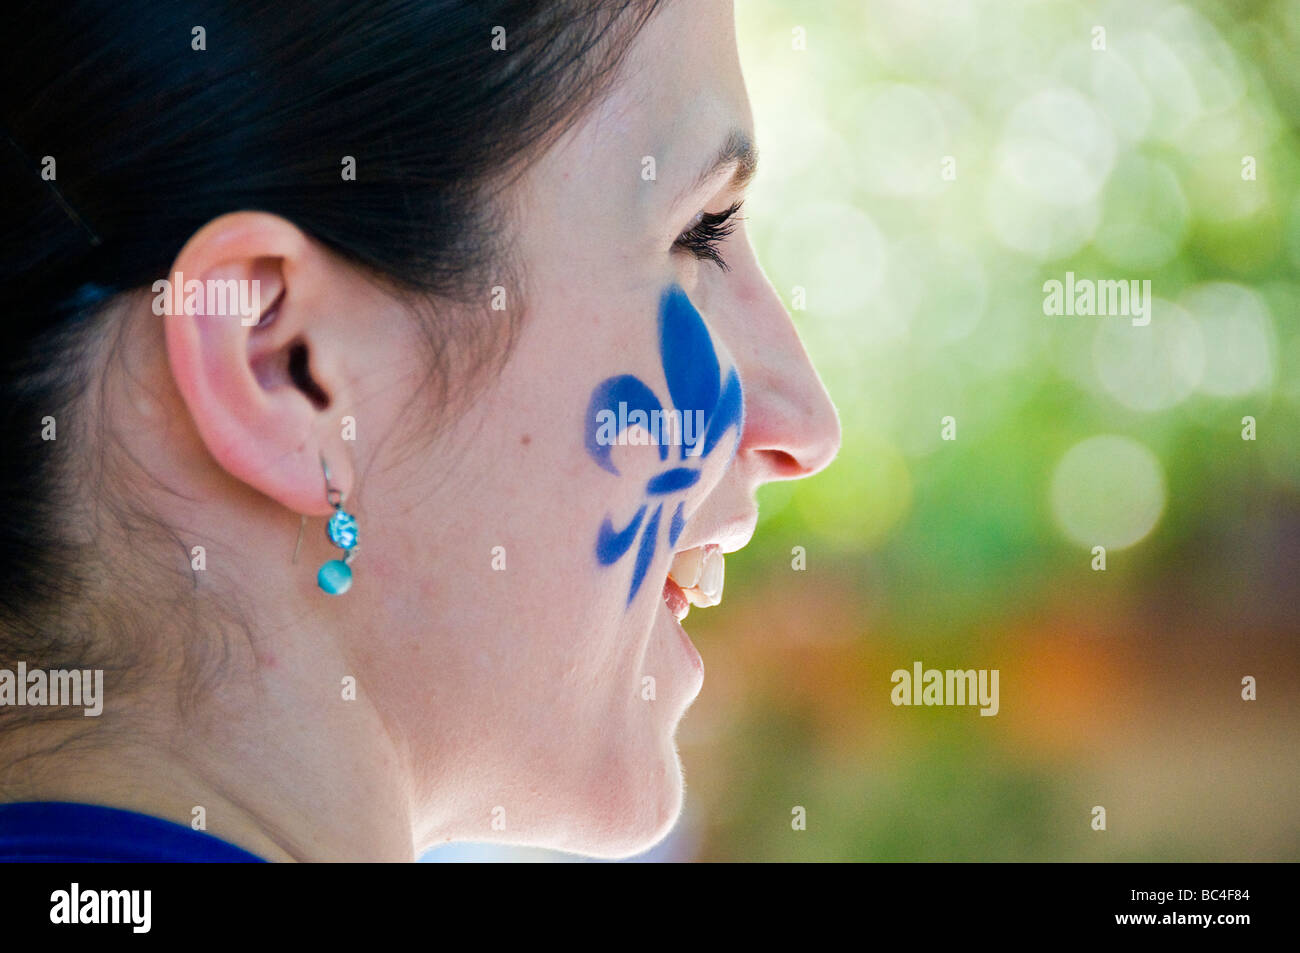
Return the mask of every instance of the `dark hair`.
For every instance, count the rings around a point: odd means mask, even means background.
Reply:
[[[311,2],[143,3],[91,0],[52,10],[45,4],[9,1],[0,12],[4,206],[0,299],[0,664],[23,658],[33,667],[85,667],[98,622],[80,591],[95,591],[107,572],[93,560],[97,530],[64,519],[97,464],[84,458],[99,424],[81,410],[89,360],[112,345],[102,306],[121,293],[146,287],[165,274],[184,243],[204,223],[226,212],[253,209],[276,213],[374,276],[418,297],[488,302],[489,289],[511,271],[500,192],[606,88],[624,52],[660,0],[315,0]],[[434,372],[448,347],[485,354],[501,341],[503,321],[449,327],[426,317]],[[45,417],[56,417],[58,439],[42,440]],[[355,157],[355,181],[341,177],[344,155]],[[42,178],[46,155],[55,159],[55,178]]]

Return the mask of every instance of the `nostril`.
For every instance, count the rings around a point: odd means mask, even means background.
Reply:
[[[770,479],[778,480],[787,479],[797,479],[809,473],[809,468],[805,467],[795,456],[785,451],[776,449],[759,451],[767,463],[766,469],[770,475]]]
[[[793,358],[778,358],[760,363],[758,370],[750,375],[751,384],[747,383],[745,422],[739,452],[758,465],[758,480],[795,480],[815,475],[831,463],[840,448],[841,431],[838,413],[815,371],[800,350]]]

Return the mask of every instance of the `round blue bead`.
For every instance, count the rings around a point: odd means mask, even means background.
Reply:
[[[323,564],[318,573],[318,585],[324,592],[337,595],[345,593],[350,589],[352,582],[352,572],[349,566],[341,560],[332,560]]]
[[[356,546],[358,539],[358,526],[355,517],[341,510],[337,510],[329,519],[327,527],[328,536],[335,545],[342,549],[349,550]]]

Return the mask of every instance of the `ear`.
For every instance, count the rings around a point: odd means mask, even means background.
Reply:
[[[354,479],[353,462],[338,426],[348,396],[339,343],[328,335],[327,307],[340,266],[288,220],[261,212],[241,212],[218,217],[199,230],[181,250],[168,277],[170,289],[156,283],[154,309],[165,314],[165,338],[172,374],[200,436],[215,461],[237,479],[296,512],[312,515],[329,514],[321,456],[329,466],[331,485],[348,495]]]

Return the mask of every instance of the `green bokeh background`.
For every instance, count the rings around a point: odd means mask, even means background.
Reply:
[[[726,604],[687,620],[706,662],[706,686],[680,733],[689,794],[681,853],[704,859],[1047,860],[1300,860],[1297,658],[1300,542],[1300,3],[1123,3],[739,0],[738,27],[762,159],[746,215],[754,243],[840,410],[845,442],[838,462],[813,480],[761,490],[762,523],[751,547],[729,557]],[[1001,711],[892,706],[890,672],[918,660],[933,668],[999,668]],[[1147,327],[1122,316],[1045,316],[1043,282],[1076,278],[1150,280],[1154,302]],[[1108,547],[1105,571],[1093,571],[1092,545],[1137,536],[1133,545]],[[1071,476],[1061,464],[1069,450],[1100,434],[1125,438],[1085,446]],[[1242,676],[1258,679],[1258,701],[1241,700]],[[807,809],[807,831],[791,830],[793,807]],[[1107,808],[1107,831],[1090,827],[1095,805]],[[793,546],[806,548],[807,570],[791,569]],[[956,440],[941,440],[943,417],[955,418]],[[1241,439],[1246,415],[1256,418],[1256,440]]]

